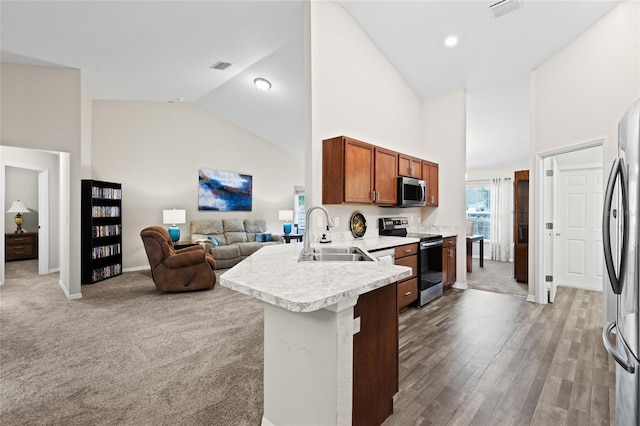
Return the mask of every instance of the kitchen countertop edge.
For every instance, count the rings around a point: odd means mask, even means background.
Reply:
[[[319,310],[409,277],[411,273],[411,268],[379,262],[298,262],[299,255],[303,247],[303,243],[265,246],[220,276],[220,285],[270,304],[295,312],[310,312]],[[377,238],[368,238],[324,244],[312,244],[312,246],[356,246],[370,253],[381,250],[418,242],[415,238],[381,236]]]

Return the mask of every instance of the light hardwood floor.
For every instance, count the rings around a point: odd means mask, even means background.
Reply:
[[[448,290],[443,297],[420,309],[413,309],[400,316],[400,389],[395,398],[394,413],[383,425],[615,425],[615,363],[607,354],[601,342],[601,293],[560,287],[554,304],[540,305],[527,302],[522,298],[475,290]]]

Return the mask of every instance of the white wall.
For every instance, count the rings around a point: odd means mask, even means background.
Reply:
[[[2,64],[0,84],[0,121],[2,125],[0,132],[0,144],[8,146],[64,152],[69,154],[69,202],[60,204],[63,211],[65,220],[60,229],[61,246],[69,253],[60,253],[60,283],[68,298],[76,298],[81,296],[80,277],[80,157],[81,153],[80,138],[81,127],[80,116],[80,70],[74,69],[6,64]],[[0,272],[3,277],[4,263]],[[1,223],[4,228],[4,219]]]
[[[422,105],[422,123],[426,150],[432,153],[431,159],[439,164],[439,206],[435,208],[423,208],[423,221],[427,224],[453,226],[458,229],[457,248],[457,282],[466,284],[466,251],[465,224],[466,184],[465,180],[466,160],[466,95],[464,91],[460,90],[426,99]]]
[[[232,218],[262,218],[267,220],[269,232],[282,233],[282,225],[277,216],[278,209],[293,209],[294,186],[304,184],[304,164],[297,158],[280,148],[192,103],[109,101],[92,101],[92,147],[91,166],[93,179],[122,183],[123,245],[123,268],[148,268],[148,262],[140,236],[140,231],[147,226],[162,225],[162,209],[176,208],[187,209],[187,223],[181,226],[181,240],[189,239],[189,221],[197,219]],[[198,211],[198,168],[236,172],[253,176],[253,206],[251,212],[234,212]]]
[[[376,145],[425,159],[432,159],[435,153],[426,148],[422,135],[422,109],[420,100],[375,45],[342,7],[330,2],[310,2],[310,20],[311,24],[310,41],[311,139],[307,156],[307,192],[308,206],[322,204],[322,140],[341,135],[352,137]],[[377,221],[379,217],[399,215],[408,216],[417,221],[421,215],[420,209],[383,208],[363,205],[327,205],[331,215],[339,218],[340,225],[333,231],[350,238],[348,223],[351,215],[355,210],[362,211],[368,222],[367,234],[377,234]],[[314,232],[319,233],[324,229],[318,226],[315,215],[311,225]]]
[[[606,137],[607,169],[616,156],[617,123],[627,109],[640,95],[640,4],[636,1],[627,1],[619,5],[574,41],[546,62],[531,74],[531,139],[530,162],[532,190],[535,191],[536,174],[535,165],[538,154]],[[529,245],[529,294],[533,296],[533,286],[537,278],[534,272],[535,248],[538,243],[535,223],[531,223],[530,234],[534,236]],[[531,196],[530,211],[536,212],[540,201]]]
[[[481,88],[467,91],[467,142],[466,156],[468,169],[508,166],[519,163],[527,164],[529,153],[529,78],[519,81],[504,82],[499,86]],[[501,155],[494,155],[497,151]]]

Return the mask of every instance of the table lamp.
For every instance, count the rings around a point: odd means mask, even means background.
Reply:
[[[175,224],[182,224],[186,223],[186,210],[182,209],[174,209],[168,210],[163,210],[163,224],[171,224],[168,229],[169,236],[174,243],[180,240],[180,228]]]
[[[291,233],[292,226],[290,222],[293,218],[293,214],[294,214],[293,210],[279,210],[278,215],[279,216],[279,220],[284,221],[285,221],[283,228],[284,234],[287,235]]]
[[[7,213],[17,213],[14,220],[17,226],[15,233],[23,233],[22,226],[23,220],[21,214],[24,213],[29,213],[29,211],[26,207],[22,201],[18,200],[13,202],[11,206],[7,211]]]

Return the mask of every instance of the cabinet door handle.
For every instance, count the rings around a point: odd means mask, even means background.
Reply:
[[[410,253],[413,251],[411,249],[407,249],[406,248],[405,253]]]
[[[410,291],[406,292],[405,291],[404,295],[407,296],[411,295],[412,292]]]
[[[376,192],[374,191],[372,191],[371,195],[372,201],[375,201],[376,199]]]

